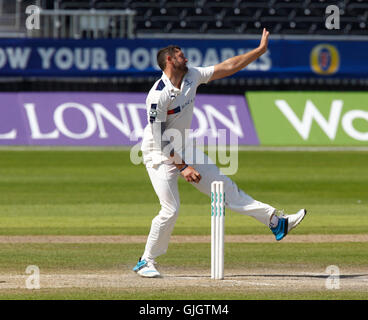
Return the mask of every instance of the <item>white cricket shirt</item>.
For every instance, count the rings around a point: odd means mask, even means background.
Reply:
[[[149,92],[146,101],[147,115],[148,123],[144,130],[144,134],[141,147],[144,163],[148,166],[154,166],[164,162],[171,162],[169,159],[157,145],[154,140],[152,132],[152,122],[165,122],[166,136],[175,138],[171,142],[176,152],[181,155],[186,143],[185,136],[185,131],[190,129],[192,120],[195,96],[197,88],[200,84],[207,83],[212,76],[214,71],[214,66],[209,67],[195,67],[189,68],[182,81],[180,89],[174,87],[168,77],[163,73],[161,78],[157,80]]]

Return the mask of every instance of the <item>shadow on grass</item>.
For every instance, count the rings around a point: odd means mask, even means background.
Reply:
[[[307,278],[326,279],[333,276],[333,275],[322,274],[318,275],[312,274],[227,274],[226,273],[225,278],[250,278],[254,277],[275,278]],[[186,278],[207,278],[210,276],[200,275],[168,275],[165,277]],[[352,279],[362,277],[368,277],[368,274],[355,274],[353,275],[339,275],[340,280],[341,279]]]
[[[226,277],[261,277],[290,278],[324,278],[322,279],[328,278],[334,276],[332,275],[323,274],[319,275],[301,274],[263,274],[265,275],[259,274],[249,274],[245,275],[226,275]],[[344,279],[346,279],[355,278],[368,276],[368,274],[357,274],[353,275],[339,275],[339,278]]]

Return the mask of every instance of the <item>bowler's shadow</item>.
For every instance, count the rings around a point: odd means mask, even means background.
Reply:
[[[227,273],[226,278],[245,278],[254,277],[275,278],[306,278],[325,279],[335,276],[332,274],[242,274],[244,275],[238,274],[228,274]],[[362,277],[368,277],[368,274],[340,274],[338,277],[341,279],[352,279]]]
[[[335,276],[332,274],[225,274],[224,278],[228,280],[232,278],[261,278],[259,277],[268,278],[300,278],[321,279],[325,279]],[[340,274],[339,277],[341,279],[353,279],[361,277],[367,277],[368,279],[368,274]],[[206,278],[209,276],[199,275],[175,275],[175,278]]]

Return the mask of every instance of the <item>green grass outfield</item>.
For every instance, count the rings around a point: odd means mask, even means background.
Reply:
[[[128,151],[117,150],[85,151],[72,150],[24,151],[0,150],[0,235],[147,235],[152,219],[159,210],[158,202],[143,165],[136,166],[131,164]],[[232,178],[239,187],[256,199],[291,213],[303,207],[308,208],[308,214],[301,226],[292,233],[311,235],[366,234],[368,229],[368,152],[361,151],[307,152],[241,151],[239,155],[239,170]],[[0,273],[23,273],[28,264],[35,264],[47,272],[109,270],[130,268],[142,251],[145,244],[47,244],[0,243]],[[327,265],[336,264],[343,268],[368,269],[368,243],[353,243],[293,244],[281,243],[227,244],[226,267],[230,268],[235,263],[244,268],[269,268],[294,265],[305,266],[323,272]],[[173,235],[210,235],[210,206],[209,199],[180,178],[181,211]],[[156,291],[142,293],[138,290],[86,290],[75,288],[71,289],[41,289],[35,294],[25,290],[0,290],[0,298],[80,298],[167,299],[168,294]],[[158,260],[162,266],[205,269],[209,267],[209,243],[195,244],[170,244],[168,253]],[[228,295],[231,299],[266,298],[365,299],[367,293],[340,290],[335,292],[308,292],[282,293],[261,291],[232,293]],[[241,235],[271,234],[269,230],[253,219],[228,210],[226,221],[226,234]],[[187,298],[190,293],[194,299],[218,298],[222,293],[206,291],[203,287],[188,293],[184,288],[170,291],[170,298]]]

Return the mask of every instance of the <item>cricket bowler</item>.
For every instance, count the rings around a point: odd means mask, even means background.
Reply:
[[[269,34],[267,30],[263,28],[263,33],[258,47],[244,54],[235,56],[213,66],[188,68],[186,59],[180,47],[171,45],[158,51],[157,56],[157,63],[163,72],[161,78],[157,80],[149,92],[146,101],[148,123],[144,130],[144,135],[141,148],[143,155],[143,160],[153,187],[158,197],[161,207],[160,211],[153,219],[144,252],[133,270],[143,277],[161,277],[155,265],[155,258],[166,253],[172,232],[179,213],[180,202],[178,188],[178,178],[182,177],[201,192],[210,196],[212,181],[223,181],[226,197],[225,206],[229,209],[254,218],[269,228],[275,236],[277,241],[282,239],[301,222],[306,214],[306,209],[301,209],[296,214],[284,215],[270,205],[257,201],[243,191],[227,176],[222,174],[214,162],[201,150],[194,147],[190,140],[186,138],[186,130],[190,130],[197,87],[210,81],[227,77],[241,70],[261,56],[267,51]]]

